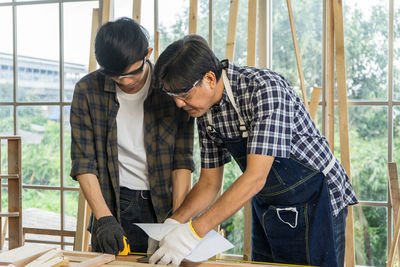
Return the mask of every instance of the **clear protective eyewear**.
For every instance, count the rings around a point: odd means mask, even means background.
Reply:
[[[187,93],[192,89],[198,85],[200,83],[201,79],[195,81],[192,86],[182,89],[175,90],[172,92],[166,90],[164,86],[162,88],[163,91],[168,95],[172,97],[176,97],[181,99],[185,98]]]
[[[105,75],[108,76],[109,76],[114,79],[118,79],[119,80],[125,78],[130,78],[134,76],[143,71],[145,62],[146,62],[146,57],[144,57],[142,63],[140,67],[130,72],[123,74],[119,75],[111,72],[106,71],[105,69],[101,69],[100,72]]]

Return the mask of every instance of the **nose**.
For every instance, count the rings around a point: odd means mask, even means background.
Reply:
[[[186,106],[185,100],[184,102],[183,100],[176,97],[174,97],[174,102],[175,100],[176,105],[178,108],[182,108],[182,107]]]

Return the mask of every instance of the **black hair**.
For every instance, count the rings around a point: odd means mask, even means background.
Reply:
[[[208,71],[213,71],[218,81],[221,77],[222,69],[220,62],[208,45],[206,40],[202,36],[191,34],[193,35],[187,35],[181,39],[174,42],[167,47],[159,57],[156,63],[154,71],[156,76],[157,81],[160,87],[164,83],[168,85],[168,91],[172,91],[192,86],[194,82],[201,79]]]
[[[147,54],[149,44],[148,39],[148,33],[145,28],[131,19],[126,17],[122,17],[112,22],[108,22],[100,27],[95,38],[95,54],[97,62],[104,70],[106,72],[117,74],[121,74],[131,65],[138,61],[143,59]]]

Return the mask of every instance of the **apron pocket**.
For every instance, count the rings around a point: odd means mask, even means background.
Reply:
[[[302,205],[294,206],[269,206],[262,216],[264,230],[272,250],[272,256],[275,261],[296,264],[309,264],[309,252],[308,235],[309,225],[307,211],[307,203]]]

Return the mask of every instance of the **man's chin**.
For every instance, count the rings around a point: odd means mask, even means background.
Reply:
[[[184,110],[192,117],[199,117],[206,113],[207,112],[200,111],[202,110],[192,109],[187,109],[189,110]]]

